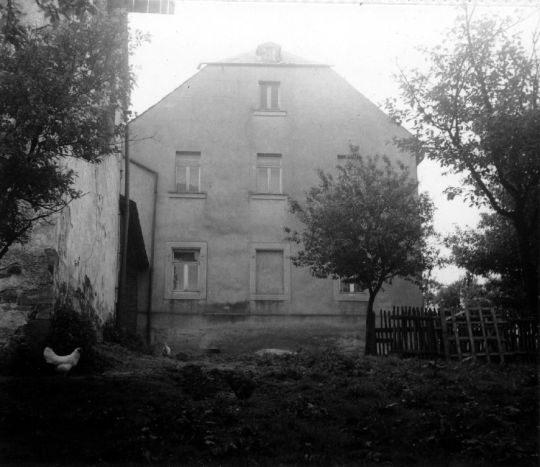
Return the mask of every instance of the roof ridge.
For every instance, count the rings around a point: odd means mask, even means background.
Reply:
[[[293,66],[322,66],[327,67],[331,65],[318,62],[312,61],[291,53],[283,51],[281,45],[274,42],[266,42],[257,46],[254,50],[237,55],[224,60],[214,61],[207,61],[199,63],[199,68],[203,65],[250,65]]]

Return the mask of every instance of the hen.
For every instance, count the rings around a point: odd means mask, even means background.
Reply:
[[[78,364],[80,358],[81,348],[76,348],[71,354],[64,356],[60,356],[55,353],[50,347],[45,347],[43,353],[46,363],[50,364],[55,366],[55,370],[62,373],[66,374],[74,367]]]
[[[171,355],[172,349],[168,346],[166,342],[163,345],[162,350],[161,352],[163,356],[170,357]]]

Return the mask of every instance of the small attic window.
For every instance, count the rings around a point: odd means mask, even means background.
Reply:
[[[277,44],[271,43],[267,43],[258,46],[256,50],[256,54],[259,60],[264,62],[277,63],[281,61],[281,47]]]

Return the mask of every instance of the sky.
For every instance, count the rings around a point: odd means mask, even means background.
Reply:
[[[402,4],[314,4],[206,1],[176,1],[175,15],[154,15],[135,13],[129,14],[130,28],[149,34],[149,40],[137,48],[130,59],[137,83],[132,95],[132,110],[141,113],[195,74],[200,63],[225,59],[255,49],[258,44],[271,41],[280,44],[284,50],[308,59],[332,65],[337,72],[359,91],[382,108],[386,98],[397,97],[399,93],[394,75],[401,70],[424,66],[424,59],[419,47],[436,45],[441,42],[459,12],[458,7],[445,5],[441,0],[428,5]],[[442,235],[449,233],[457,226],[474,228],[478,220],[478,211],[459,200],[448,201],[442,191],[448,186],[459,183],[459,176],[444,173],[435,162],[424,160],[418,167],[420,190],[428,192],[436,205],[435,228]],[[540,7],[515,7],[510,1],[507,6],[476,8],[474,15],[495,14],[515,18],[516,29],[531,31],[540,23]],[[446,284],[456,280],[464,273],[457,268],[451,266],[435,270],[434,278]]]

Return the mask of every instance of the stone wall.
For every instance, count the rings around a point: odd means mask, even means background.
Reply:
[[[5,342],[14,331],[28,322],[29,318],[48,317],[53,305],[54,277],[54,271],[57,260],[57,256],[54,250],[49,248],[43,248],[33,242],[25,246],[13,246],[0,263],[0,342]]]

